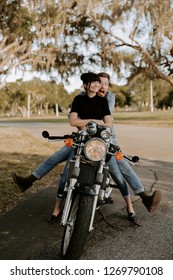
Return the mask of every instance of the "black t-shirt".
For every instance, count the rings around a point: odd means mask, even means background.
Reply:
[[[104,116],[109,115],[110,115],[110,111],[108,105],[107,99],[103,97],[96,95],[95,96],[91,98],[86,95],[79,95],[75,97],[72,104],[71,112],[73,112],[77,113],[79,118],[82,119],[96,119],[100,120],[103,119]]]

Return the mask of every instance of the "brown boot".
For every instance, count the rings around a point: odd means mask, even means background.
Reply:
[[[161,200],[162,194],[160,190],[155,190],[152,196],[146,195],[147,196],[143,197],[142,202],[145,206],[149,212],[154,212],[157,208],[157,207]]]
[[[28,177],[24,178],[16,175],[15,173],[11,173],[13,179],[15,183],[16,183],[19,188],[21,192],[25,192],[29,187],[31,187],[33,182],[37,180],[37,178],[33,175],[32,174]]]

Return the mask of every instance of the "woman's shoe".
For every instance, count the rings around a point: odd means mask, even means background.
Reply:
[[[134,213],[136,212],[129,212],[127,208],[126,208],[128,215],[128,220],[134,222],[137,218],[136,214]]]
[[[57,215],[53,215],[49,218],[48,223],[51,224],[55,223],[58,219],[60,214],[60,213],[56,216]]]
[[[34,176],[32,175],[26,178],[22,177],[21,177],[17,175],[13,172],[11,174],[14,181],[17,185],[21,192],[25,192],[28,188],[32,186],[32,183],[35,181],[31,178],[33,177],[34,179]]]

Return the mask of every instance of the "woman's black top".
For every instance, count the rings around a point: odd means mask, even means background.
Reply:
[[[72,104],[71,113],[73,112],[77,113],[79,118],[82,119],[96,119],[100,120],[103,119],[104,116],[109,115],[111,114],[109,109],[107,99],[99,96],[97,95],[91,98],[86,95],[77,95],[74,99]]]

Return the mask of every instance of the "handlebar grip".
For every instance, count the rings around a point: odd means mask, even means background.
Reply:
[[[45,138],[49,138],[49,133],[47,131],[43,131],[42,134],[43,137]]]
[[[69,138],[73,138],[72,135],[57,136],[49,136],[49,133],[47,131],[43,131],[42,134],[43,137],[48,139],[51,140],[57,140],[55,139],[59,140],[57,139],[61,140]]]

